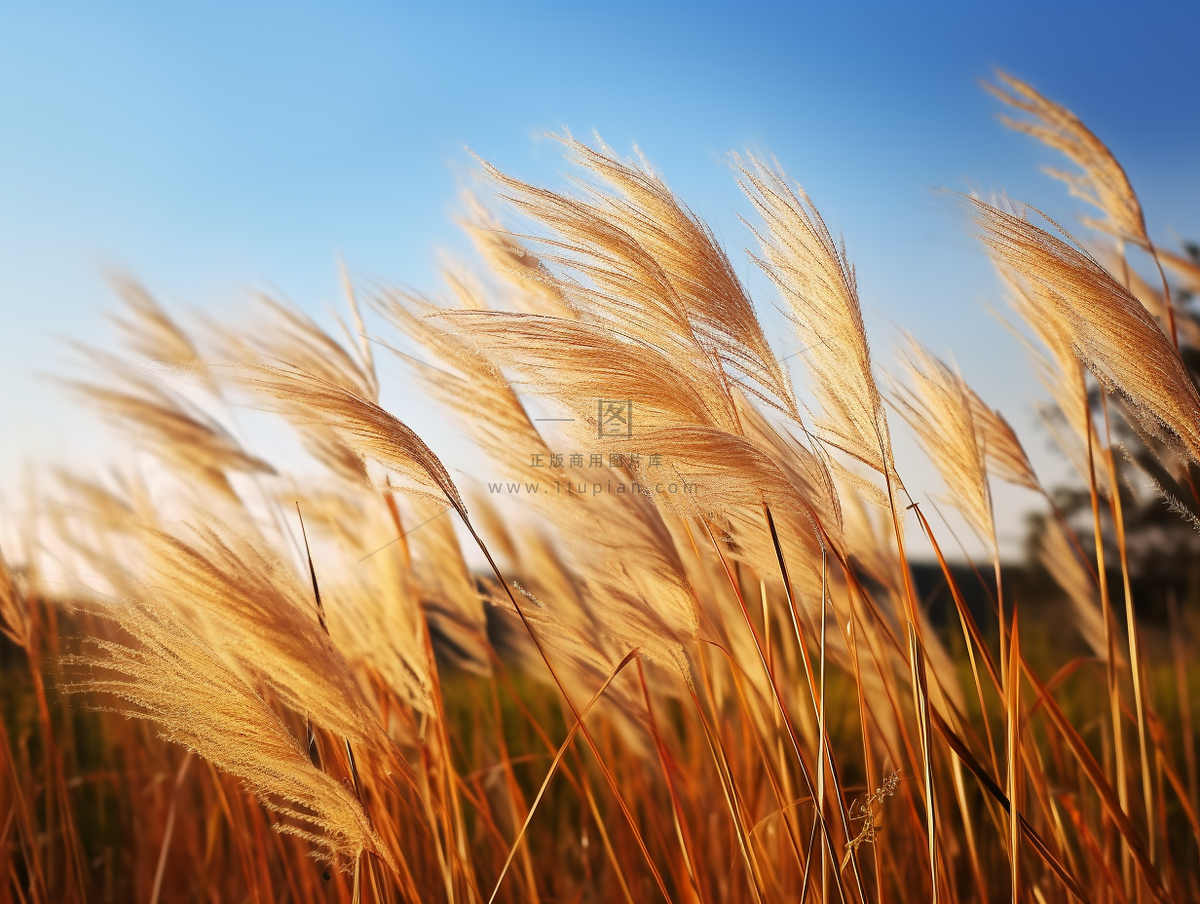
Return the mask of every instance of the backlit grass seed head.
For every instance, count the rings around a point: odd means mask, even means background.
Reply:
[[[908,422],[945,482],[949,493],[947,500],[961,512],[978,536],[995,549],[997,544],[991,495],[987,477],[985,437],[975,422],[975,408],[970,391],[961,376],[910,338],[905,351],[904,365],[909,385],[896,382],[892,395],[900,413]]]
[[[205,410],[148,373],[118,358],[82,347],[82,352],[99,367],[105,379],[101,382],[72,381],[66,384],[73,393],[140,446],[158,458],[172,471],[229,499],[235,496],[228,474],[271,474],[275,471],[268,463],[247,453],[229,431]]]
[[[111,317],[120,329],[125,346],[135,353],[155,361],[185,370],[203,370],[203,364],[199,350],[193,340],[139,282],[127,276],[113,275],[110,280],[124,304],[125,310]]]
[[[296,712],[309,712],[320,725],[362,744],[384,744],[373,709],[361,692],[343,656],[320,624],[311,589],[248,525],[202,521],[186,540],[154,529],[141,533],[146,555],[142,565],[140,598],[175,610],[249,674],[254,674]]]
[[[354,860],[366,850],[378,855],[395,870],[395,862],[371,826],[364,811],[347,788],[312,765],[303,750],[271,708],[199,636],[160,608],[142,604],[123,603],[104,607],[99,613],[119,624],[135,642],[93,641],[96,653],[67,659],[68,663],[90,667],[96,674],[71,689],[114,695],[128,706],[117,711],[154,722],[168,740],[182,745],[244,782],[247,788],[286,820],[277,830],[309,839],[325,859]]]
[[[1041,492],[1041,486],[1021,442],[1012,427],[999,411],[988,406],[965,382],[962,387],[967,395],[976,432],[983,447],[989,474],[1013,484],[1037,492]]]
[[[1108,148],[1068,109],[1044,97],[1029,85],[1001,71],[996,72],[999,85],[986,85],[987,89],[1001,101],[1029,115],[1028,119],[1001,118],[1006,125],[1030,135],[1062,153],[1081,169],[1078,174],[1047,168],[1048,173],[1066,183],[1072,194],[1097,208],[1104,215],[1101,221],[1088,220],[1090,224],[1146,249],[1150,249],[1142,208],[1124,170]]]
[[[792,184],[780,170],[752,157],[745,165],[735,157],[743,188],[763,220],[763,228],[755,230],[762,256],[755,258],[777,288],[791,314],[822,414],[817,426],[825,440],[881,472],[894,473],[889,435],[881,397],[874,379],[854,270],[842,245],[838,245],[802,188]]]
[[[1192,459],[1200,462],[1200,398],[1174,347],[1144,306],[1080,247],[1032,224],[1023,214],[1005,211],[974,198],[965,200],[989,253],[1024,284],[1038,305],[1045,305],[1060,335],[1106,391],[1119,393],[1145,431],[1169,442]]]
[[[467,511],[457,488],[440,460],[409,427],[375,403],[342,386],[290,366],[244,365],[237,369],[240,383],[272,401],[275,408],[296,424],[328,429],[359,454],[375,460],[405,481],[402,489],[449,503],[465,520]]]

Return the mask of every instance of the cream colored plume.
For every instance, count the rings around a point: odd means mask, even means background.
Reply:
[[[962,377],[910,337],[905,350],[904,364],[910,387],[896,381],[894,397],[898,410],[911,426],[917,438],[937,468],[949,491],[946,500],[961,512],[977,535],[995,550],[997,544],[991,494],[988,481],[984,435],[975,423],[973,396]]]
[[[1046,351],[1036,348],[1025,336],[1013,331],[1025,347],[1040,381],[1055,401],[1053,406],[1039,404],[1035,406],[1042,423],[1076,470],[1085,485],[1091,482],[1090,471],[1094,471],[1097,490],[1105,499],[1109,497],[1110,485],[1106,469],[1089,467],[1088,446],[1098,448],[1099,440],[1091,417],[1085,368],[1073,350],[1057,307],[1041,300],[1036,287],[1025,285],[1019,277],[1000,266],[998,273],[1008,289],[1009,304],[1040,340]]]
[[[116,622],[138,641],[135,646],[100,639],[92,641],[98,651],[93,655],[68,659],[71,663],[87,665],[101,673],[72,689],[112,694],[130,706],[121,710],[125,715],[147,719],[157,724],[168,740],[185,746],[243,782],[261,801],[288,820],[276,827],[279,831],[309,839],[326,859],[355,859],[365,851],[376,853],[395,871],[397,865],[372,828],[365,812],[345,785],[314,767],[274,711],[196,634],[159,607],[121,603],[96,610]]]
[[[153,296],[137,281],[128,277],[115,275],[109,278],[127,310],[122,314],[113,315],[112,319],[121,329],[126,346],[136,353],[150,359],[186,370],[202,370],[202,363],[195,343],[166,312]]]
[[[315,378],[372,401],[377,401],[379,388],[368,346],[364,343],[356,354],[349,351],[302,311],[293,305],[282,303],[266,296],[259,296],[259,322],[240,332],[218,331],[218,341],[227,357],[240,361],[283,366],[310,374]],[[352,312],[357,320],[357,301],[347,283]]]
[[[1143,428],[1200,462],[1200,398],[1175,349],[1145,307],[1083,250],[1030,223],[1024,216],[1013,214],[973,198],[966,201],[990,254],[1021,282],[1039,306],[1044,306],[1057,331],[1106,391],[1119,393]]]
[[[1111,152],[1070,110],[1045,98],[1029,85],[998,70],[996,75],[1001,85],[987,85],[988,90],[1005,103],[1030,115],[1029,120],[1016,120],[1002,116],[1003,123],[1031,135],[1069,158],[1083,172],[1071,173],[1050,169],[1046,171],[1066,183],[1071,193],[1100,210],[1104,216],[1103,220],[1088,223],[1150,251],[1142,207],[1125,172]]]
[[[597,399],[632,400],[636,423],[634,439],[643,439],[647,431],[682,424],[711,424],[730,431],[736,429],[734,414],[723,389],[715,392],[713,380],[698,384],[691,379],[694,369],[667,350],[604,325],[553,317],[502,312],[449,311],[444,315],[453,328],[462,330],[499,362],[516,370],[521,387],[551,395],[577,416],[582,426],[577,432],[618,448],[618,440],[596,436]],[[638,447],[632,438],[621,443],[632,452]]]
[[[358,743],[380,746],[383,734],[372,706],[364,697],[344,657],[321,624],[312,588],[303,584],[294,570],[279,559],[249,524],[202,522],[186,540],[157,530],[142,531],[144,558],[137,576],[142,600],[172,607],[241,666],[273,690],[281,700],[298,713],[310,713],[316,723]]]
[[[765,232],[756,232],[763,256],[757,260],[788,304],[823,417],[818,426],[829,443],[895,479],[888,429],[880,395],[874,379],[853,267],[803,190],[791,184],[783,173],[752,157],[745,166],[738,162],[743,187],[765,223]]]
[[[542,255],[575,317],[478,310],[452,311],[444,315],[452,330],[462,333],[497,363],[513,370],[518,386],[552,396],[574,417],[576,441],[614,454],[641,456],[628,466],[633,477],[661,503],[674,511],[713,514],[741,506],[760,507],[765,491],[771,504],[802,508],[784,477],[748,436],[736,400],[747,393],[799,420],[789,382],[766,342],[752,306],[707,227],[682,206],[661,180],[647,169],[567,139],[566,143],[576,161],[601,181],[600,187],[586,187],[581,195],[565,195],[527,185],[488,169],[507,200],[553,234],[538,241],[551,251]],[[597,430],[602,398],[632,401],[634,435],[612,436]],[[650,454],[662,459],[661,467],[647,465]]]
[[[379,309],[404,332],[453,371],[417,362],[405,355],[415,375],[433,398],[458,416],[468,436],[503,470],[505,478],[546,484],[546,491],[523,499],[558,524],[571,559],[586,584],[587,606],[597,633],[617,641],[614,662],[635,644],[654,657],[675,663],[678,638],[693,636],[696,627],[693,609],[678,577],[677,557],[658,513],[631,486],[644,472],[630,467],[583,469],[551,464],[552,453],[502,371],[480,350],[480,335],[449,332],[444,324],[459,325],[460,310],[439,309],[416,297],[392,293],[378,300]],[[561,618],[568,602],[551,595],[543,597]],[[606,490],[597,496],[575,491],[585,480],[588,491],[597,484]],[[568,318],[551,318],[558,323],[573,324]],[[611,492],[614,484],[630,493]],[[532,465],[533,457],[541,458],[542,467]]]
[[[988,406],[966,382],[961,385],[968,397],[975,429],[983,446],[988,470],[990,474],[1015,485],[1040,493],[1042,489],[1022,444],[1011,426],[999,411]]]
[[[68,386],[103,416],[174,470],[228,498],[235,496],[227,475],[231,473],[275,473],[270,465],[244,451],[233,436],[210,415],[156,379],[118,360],[98,352],[84,350],[87,355],[106,369],[113,386],[72,381]]]
[[[442,366],[422,363],[407,355],[400,355],[427,395],[437,403],[458,416],[472,441],[493,459],[518,470],[507,475],[524,481],[546,478],[546,471],[531,468],[533,457],[540,454],[547,463],[551,453],[501,369],[482,352],[475,342],[448,329],[447,320],[439,316],[447,311],[413,295],[389,291],[375,299],[376,306],[385,317],[413,341],[437,358]],[[561,474],[561,468],[552,473]]]
[[[356,295],[343,266],[341,273],[345,291],[357,334],[353,337],[343,323],[349,339],[357,339],[349,350],[331,336],[306,314],[294,306],[259,296],[259,322],[250,329],[235,332],[213,326],[211,332],[225,357],[248,365],[280,366],[288,370],[305,373],[374,404],[378,403],[379,387],[371,349],[359,311]],[[295,422],[306,450],[330,471],[353,485],[368,483],[366,466],[361,454],[335,432],[312,420]],[[218,366],[214,372],[225,379],[238,374]]]
[[[515,301],[514,307],[526,313],[538,313],[572,317],[572,311],[566,304],[556,279],[539,257],[519,237],[503,228],[502,224],[475,196],[468,193],[464,198],[467,214],[458,222],[472,239],[476,249],[491,272],[504,280],[513,291],[505,296]]]
[[[396,696],[419,712],[434,713],[429,659],[424,639],[421,610],[401,541],[387,544],[387,538],[396,538],[396,528],[383,501],[364,487],[358,494],[339,486],[336,492],[307,492],[298,497],[311,543],[330,635],[362,684],[364,669],[381,679]],[[287,508],[293,508],[290,496]]]
[[[405,481],[401,488],[413,493],[448,502],[466,520],[467,510],[457,489],[441,461],[414,431],[375,403],[347,388],[291,366],[245,365],[236,371],[242,384],[272,400],[273,406],[291,421],[301,426],[323,428],[333,431],[348,446],[361,455],[375,460]]]
[[[640,166],[620,159],[603,145],[598,151],[568,137],[560,139],[581,168],[600,179],[605,189],[589,187],[573,197],[526,185],[488,166],[487,171],[499,184],[506,200],[556,234],[542,243],[555,250],[543,257],[577,278],[559,280],[562,294],[581,316],[605,322],[614,329],[688,360],[700,378],[731,405],[725,372],[742,376],[747,390],[772,405],[796,413],[790,384],[765,338],[752,305],[724,253],[707,226],[688,210],[643,160]]]
[[[770,420],[750,404],[742,403],[739,409],[747,434],[764,453],[768,455],[794,489],[796,498],[801,500],[806,513],[817,522],[824,533],[835,542],[839,542],[842,525],[841,501],[832,471],[833,463],[827,452],[817,443],[812,443],[812,448],[801,442],[781,425]]]

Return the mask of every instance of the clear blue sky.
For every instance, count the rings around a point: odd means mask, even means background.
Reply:
[[[561,165],[542,133],[566,127],[583,137],[595,130],[620,152],[640,147],[681,196],[715,226],[736,257],[747,240],[736,219],[745,209],[723,160],[729,150],[751,148],[773,153],[812,196],[856,261],[874,343],[884,361],[897,324],[956,360],[979,391],[1025,428],[1037,390],[1014,342],[998,330],[979,304],[999,298],[988,267],[938,188],[1003,189],[1069,221],[1078,208],[1037,167],[1057,159],[995,122],[996,104],[977,85],[998,64],[1072,107],[1111,145],[1131,175],[1158,240],[1200,236],[1200,75],[1195,64],[1200,4],[866,4],[728,5],[300,3],[83,4],[0,2],[0,484],[10,489],[21,462],[53,455],[72,462],[91,449],[90,428],[38,374],[57,370],[64,357],[58,337],[95,338],[112,301],[99,273],[114,265],[137,275],[163,299],[226,314],[243,305],[251,289],[272,288],[317,313],[337,298],[336,253],[342,251],[353,273],[434,290],[439,250],[464,248],[451,219],[471,162],[463,146],[524,177],[553,182]],[[1041,450],[1046,438],[1026,432],[1029,444]],[[780,330],[778,348],[795,347]]]

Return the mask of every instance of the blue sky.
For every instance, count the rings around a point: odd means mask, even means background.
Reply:
[[[1072,107],[1118,153],[1142,198],[1153,235],[1163,243],[1200,235],[1200,82],[1194,60],[1200,4],[796,4],[558,4],[79,4],[0,1],[0,388],[0,484],[11,494],[23,461],[75,461],[94,448],[92,429],[40,375],[62,368],[62,339],[104,337],[103,311],[113,304],[100,273],[115,266],[136,275],[164,300],[232,317],[255,289],[270,289],[317,313],[338,299],[336,254],[342,252],[353,274],[435,290],[440,250],[465,251],[452,219],[472,165],[464,145],[518,176],[554,183],[563,166],[545,131],[597,132],[619,152],[639,147],[696,212],[710,220],[737,260],[748,240],[737,219],[746,209],[725,163],[728,151],[749,148],[771,153],[805,186],[857,265],[872,339],[883,362],[900,326],[959,363],[968,380],[1021,427],[1040,464],[1047,439],[1032,430],[1031,399],[1039,394],[1017,347],[980,307],[1000,300],[988,267],[941,188],[1003,190],[1069,222],[1079,210],[1037,166],[1059,160],[996,122],[997,105],[978,85],[998,64]],[[795,347],[776,316],[767,316],[781,353]],[[752,273],[749,285],[769,304],[765,283]],[[1015,532],[1017,503],[1000,503]],[[401,387],[391,397],[401,416],[407,403]]]

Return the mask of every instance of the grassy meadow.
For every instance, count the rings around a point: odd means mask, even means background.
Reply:
[[[1200,428],[1200,321],[1188,304],[1200,287],[1200,255],[1152,244],[1134,187],[1105,145],[1069,110],[1002,73],[991,86],[1015,127],[1035,138],[1088,215],[1073,233],[1017,200],[948,195],[946,205],[996,266],[998,304],[1045,386],[1044,424],[1077,474],[1073,487],[1044,487],[1011,425],[947,364],[909,337],[894,373],[873,365],[851,255],[798,184],[766,158],[732,155],[729,168],[749,199],[746,244],[775,293],[752,301],[725,247],[645,162],[562,136],[575,181],[556,192],[478,162],[480,190],[461,215],[477,253],[470,265],[448,267],[438,298],[346,277],[339,331],[327,332],[295,306],[263,297],[236,323],[165,309],[136,281],[117,282],[119,343],[75,348],[88,377],[62,380],[63,390],[113,429],[129,454],[109,470],[42,471],[30,478],[28,510],[8,520],[0,574],[0,900],[19,902],[674,902],[1112,902],[1200,902],[1200,827],[1193,698],[1200,690]],[[452,473],[381,391],[381,360],[473,445],[477,474]],[[945,482],[944,497],[989,553],[970,564],[926,496],[908,492],[891,447],[898,432],[912,432]],[[1001,561],[992,497],[1014,485],[1044,497],[1023,561]],[[756,313],[773,302],[788,314],[801,355],[781,363]],[[930,580],[917,581],[907,550],[918,540],[935,551]],[[246,438],[248,415],[272,431],[271,455]]]

